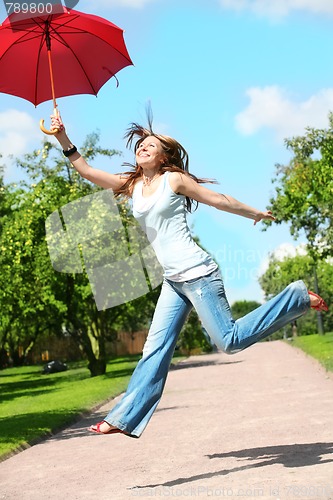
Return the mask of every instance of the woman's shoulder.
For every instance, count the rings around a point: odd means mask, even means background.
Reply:
[[[176,194],[183,183],[183,179],[185,175],[184,173],[173,171],[169,171],[168,173],[169,183],[172,189]]]
[[[139,188],[141,187],[143,182],[142,177],[136,178],[132,186],[132,197],[137,193]]]

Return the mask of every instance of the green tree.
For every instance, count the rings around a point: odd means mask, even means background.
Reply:
[[[3,217],[2,231],[0,239],[0,265],[1,269],[0,286],[1,321],[2,339],[7,345],[14,364],[18,365],[24,362],[38,335],[50,329],[56,329],[59,324],[59,313],[61,309],[61,302],[57,298],[55,292],[55,281],[50,263],[46,245],[41,244],[43,236],[43,205],[35,203],[33,194],[20,191],[16,193],[16,204],[12,206],[12,212]]]
[[[235,320],[236,320],[244,316],[255,309],[260,306],[260,303],[256,301],[251,301],[243,300],[241,301],[236,301],[232,304],[231,309],[232,315]]]
[[[290,226],[290,232],[296,239],[301,233],[305,234],[307,240],[309,253],[316,259],[333,255],[333,114],[329,113],[329,126],[328,130],[307,128],[305,136],[294,137],[285,141],[287,148],[293,152],[293,158],[288,165],[277,165],[277,176],[272,182],[276,184],[275,195],[270,201],[272,209],[277,219],[277,223],[287,222]]]
[[[313,288],[316,293],[321,293],[321,284],[318,278],[317,268],[321,260],[333,255],[333,114],[329,113],[329,129],[316,129],[308,127],[304,136],[294,137],[285,141],[287,148],[293,153],[293,157],[288,165],[277,165],[275,183],[275,194],[270,200],[270,208],[276,217],[276,224],[286,222],[290,228],[290,232],[295,239],[304,234],[306,238],[308,252],[312,259],[314,284]],[[323,333],[323,319],[320,313],[318,319],[319,333]],[[272,222],[266,222],[267,227]]]
[[[95,304],[87,274],[62,273],[55,271],[52,267],[45,238],[45,222],[48,216],[70,203],[83,198],[84,196],[97,193],[98,189],[80,177],[63,156],[60,149],[46,141],[42,148],[17,160],[17,164],[27,172],[30,182],[22,182],[19,187],[9,186],[0,201],[2,219],[0,239],[1,254],[0,301],[1,313],[0,336],[3,348],[8,349],[15,364],[23,363],[36,338],[44,332],[51,332],[59,334],[70,334],[75,340],[88,360],[91,375],[104,374],[106,366],[106,342],[113,339],[117,328],[122,329],[130,324],[132,330],[146,326],[148,322],[147,316],[152,310],[152,298],[155,298],[156,290],[134,301],[104,310],[98,311]],[[81,148],[83,155],[91,162],[98,154],[109,158],[119,153],[113,150],[103,149],[98,145],[98,134],[91,134]],[[122,204],[120,208],[121,217],[127,228],[134,224],[127,206]],[[101,243],[100,253],[102,259],[108,251],[118,252],[121,245],[116,246],[118,242],[115,237],[111,249]],[[130,278],[134,280],[137,270],[133,269]]]
[[[203,327],[199,318],[195,310],[192,310],[190,313],[180,334],[177,345],[181,351],[189,355],[194,352],[199,351],[211,352],[212,347],[206,338],[203,332]]]
[[[288,257],[281,260],[276,259],[272,254],[269,261],[269,265],[266,271],[259,279],[260,286],[264,289],[266,300],[274,296],[293,281],[303,280],[308,288],[313,289],[314,282],[313,271],[313,261],[311,255],[298,255],[294,257]],[[318,277],[321,284],[322,294],[326,301],[331,303],[333,298],[333,267],[329,260],[319,260],[317,269]],[[313,333],[316,315],[316,311],[311,311],[308,315],[304,316],[298,320],[298,333],[305,334]],[[324,320],[324,326],[327,331],[333,328],[333,313],[325,313]]]
[[[0,239],[3,232],[4,219],[7,213],[10,212],[10,206],[9,195],[8,190],[4,183],[3,176],[4,168],[1,164],[0,169]],[[9,326],[8,319],[4,317],[4,315],[0,313],[0,368],[7,366],[8,361],[8,357],[7,350],[4,346],[9,330]],[[2,157],[0,153],[0,158]],[[1,281],[1,274],[0,279]]]

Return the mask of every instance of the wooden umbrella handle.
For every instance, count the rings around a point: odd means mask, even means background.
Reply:
[[[51,130],[46,129],[44,125],[44,119],[41,119],[40,122],[40,128],[43,133],[47,135],[54,135],[58,133],[59,131],[59,129],[55,129]]]
[[[54,114],[55,116],[59,116],[59,114],[55,97],[54,83],[53,74],[52,64],[50,39],[49,36],[50,36],[48,32],[47,40],[46,40],[48,48],[48,58],[50,77],[52,94],[54,110]],[[46,129],[44,125],[44,119],[40,119],[40,128],[43,133],[47,135],[54,135],[59,132],[59,129],[49,130]]]

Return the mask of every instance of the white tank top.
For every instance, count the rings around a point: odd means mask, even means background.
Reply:
[[[150,197],[143,197],[142,192],[143,184],[141,180],[136,183],[133,192],[133,214],[146,234],[148,239],[154,250],[158,259],[164,270],[164,276],[168,279],[175,281],[185,281],[209,274],[218,267],[210,255],[199,247],[193,239],[186,220],[185,197],[174,193],[169,182],[169,172],[165,172],[156,191]]]

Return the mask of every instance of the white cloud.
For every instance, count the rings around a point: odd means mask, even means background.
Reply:
[[[41,139],[41,133],[39,130],[38,125],[35,121],[29,114],[12,109],[0,113],[0,153],[5,157],[9,155],[17,156],[26,152],[29,142],[37,139]]]
[[[246,93],[250,100],[250,102],[246,109],[241,112],[235,117],[236,129],[245,135],[251,135],[263,128],[270,128],[274,130],[278,140],[297,135],[303,135],[305,127],[323,128],[327,126],[328,122],[328,115],[329,111],[333,110],[333,88],[323,89],[305,101],[301,102],[293,101],[286,91],[278,86],[269,86],[261,88],[257,87],[248,89]]]
[[[263,275],[267,270],[269,266],[270,258],[272,256],[280,261],[290,257],[294,257],[300,255],[306,255],[307,253],[305,244],[301,244],[296,246],[290,243],[282,243],[274,250],[270,254],[270,255],[265,257],[262,261],[259,268],[258,272],[258,276]]]
[[[301,244],[296,246],[290,243],[281,243],[272,253],[275,258],[279,260],[282,260],[288,257],[294,257],[298,255],[306,255],[307,253],[305,244]]]
[[[333,4],[332,0],[220,0],[220,4],[223,8],[230,9],[237,11],[248,10],[260,16],[264,16],[273,19],[278,19],[286,16],[293,11],[299,11],[301,10],[316,14],[324,14],[333,15]]]

